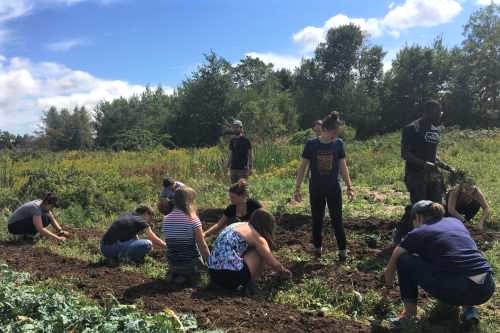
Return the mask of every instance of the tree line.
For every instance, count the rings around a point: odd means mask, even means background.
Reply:
[[[187,147],[215,145],[225,133],[226,125],[234,118],[243,120],[248,135],[257,140],[272,140],[310,127],[314,120],[321,118],[333,110],[338,110],[349,125],[355,128],[358,140],[397,130],[418,116],[425,100],[437,99],[443,104],[445,124],[469,128],[500,126],[500,5],[491,4],[472,14],[464,28],[462,45],[451,48],[444,47],[443,38],[437,37],[431,46],[407,45],[400,50],[388,71],[384,72],[383,61],[386,53],[381,46],[371,45],[366,35],[356,25],[347,25],[332,29],[327,33],[326,40],[316,48],[313,57],[304,59],[294,71],[275,69],[273,65],[248,56],[235,65],[213,52],[206,54],[204,63],[169,96],[161,87],[154,89],[149,87],[140,95],[99,103],[91,113],[83,107],[72,110],[50,108],[43,116],[43,130],[35,137],[16,137],[6,132],[0,132],[0,148],[38,144],[54,150],[95,148],[125,150],[143,149],[157,145]]]

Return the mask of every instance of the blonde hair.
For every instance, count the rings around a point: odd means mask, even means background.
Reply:
[[[196,202],[195,204],[196,197],[196,193],[193,188],[187,187],[182,187],[175,190],[174,197],[175,208],[176,208],[182,211],[187,215],[192,216],[196,215]]]
[[[421,211],[416,214],[418,214],[422,215],[425,219],[433,218],[434,219],[441,219],[444,217],[445,213],[445,208],[441,204],[434,202]]]

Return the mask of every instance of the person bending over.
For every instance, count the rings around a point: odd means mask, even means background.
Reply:
[[[217,223],[207,230],[204,237],[207,237],[216,233],[226,227],[226,226],[239,221],[248,221],[253,212],[262,207],[261,203],[254,199],[249,198],[248,182],[241,178],[238,182],[230,186],[229,191],[229,197],[231,204],[227,206],[221,219]]]
[[[445,213],[444,207],[440,204],[429,201],[419,201],[411,209],[411,219],[415,228],[403,239],[400,245],[395,248],[385,271],[385,280],[387,287],[392,287],[397,271],[399,282],[401,299],[404,305],[404,309],[400,316],[392,320],[396,326],[403,320],[414,317],[417,311],[418,286],[422,288],[432,296],[446,304],[464,307],[464,320],[469,321],[478,321],[478,315],[474,306],[484,303],[490,299],[495,289],[495,284],[492,274],[492,268],[484,256],[479,250],[462,222],[455,218],[443,217]]]
[[[297,172],[294,200],[298,202],[302,201],[301,186],[307,168],[311,169],[311,178],[309,184],[310,201],[313,224],[313,243],[317,257],[322,255],[322,230],[326,204],[330,212],[331,221],[337,242],[339,260],[343,261],[347,260],[346,239],[342,218],[342,190],[339,181],[339,171],[342,176],[347,187],[348,199],[353,200],[354,194],[347,164],[344,143],[338,136],[339,128],[341,123],[337,112],[332,112],[323,120],[321,136],[306,143],[302,155],[302,159]]]
[[[64,241],[69,236],[68,232],[64,231],[57,221],[52,211],[54,208],[58,207],[58,197],[53,193],[49,191],[42,200],[36,200],[28,202],[24,204],[15,210],[8,220],[8,229],[9,233],[18,236],[32,237],[39,233],[40,235],[60,241]],[[51,224],[55,231],[55,234],[46,228]]]
[[[273,215],[263,209],[258,209],[252,215],[249,222],[238,222],[226,227],[219,235],[214,243],[212,252],[208,260],[208,264],[211,281],[220,287],[230,290],[235,290],[241,286],[245,288],[248,293],[255,293],[255,283],[261,275],[266,265],[275,271],[288,277],[291,277],[291,272],[280,263],[272,254],[271,249],[273,242],[275,223]]]
[[[478,228],[482,231],[484,228],[484,223],[487,221],[491,214],[490,208],[484,195],[481,191],[475,184],[474,180],[472,178],[464,176],[461,179],[458,185],[448,191],[447,196],[447,215],[458,219],[463,222],[469,222],[475,217],[481,208],[483,209],[483,213],[478,223]]]
[[[187,187],[183,187],[175,191],[174,201],[175,205],[174,210],[168,215],[164,219],[162,227],[167,245],[167,255],[169,274],[169,280],[176,284],[195,284],[199,281],[202,262],[200,256],[206,261],[210,253],[204,238],[202,224],[196,213],[196,204],[195,206],[196,192],[191,188]]]
[[[114,222],[111,225],[102,238],[101,243],[101,252],[105,258],[113,260],[124,261],[129,261],[139,263],[143,261],[145,256],[152,250],[153,244],[162,248],[166,247],[166,243],[156,235],[148,224],[152,220],[153,212],[151,208],[147,206],[141,205],[132,213],[128,213],[121,216]],[[139,239],[137,235],[141,233],[145,233],[148,239]]]
[[[168,214],[173,210],[174,206],[174,195],[176,190],[180,188],[187,186],[181,182],[177,181],[170,177],[165,177],[163,181],[163,187],[159,195],[159,199],[158,208],[160,212],[164,215]]]

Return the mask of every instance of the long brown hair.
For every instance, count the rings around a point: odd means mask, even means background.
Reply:
[[[176,208],[182,211],[187,215],[193,217],[196,213],[196,202],[195,204],[196,197],[196,193],[193,188],[187,187],[182,187],[175,190],[174,197],[175,208]]]
[[[270,213],[264,209],[260,208],[253,212],[250,218],[249,224],[267,241],[269,246],[273,249],[274,243],[274,236],[276,224],[274,216]]]

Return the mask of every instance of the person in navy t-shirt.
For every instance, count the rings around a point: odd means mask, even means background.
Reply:
[[[416,315],[417,307],[418,285],[432,296],[445,303],[464,307],[464,320],[478,320],[478,316],[474,305],[482,304],[489,300],[495,291],[495,284],[492,274],[492,268],[460,220],[449,217],[444,218],[445,210],[441,204],[429,201],[419,201],[412,207],[411,216],[415,229],[410,232],[395,249],[385,271],[385,279],[387,287],[392,287],[396,271],[399,279],[400,291],[401,298],[404,304],[404,310],[399,317],[394,319],[392,323],[399,324],[402,319],[407,319]]]
[[[305,146],[302,155],[302,160],[297,172],[294,200],[298,202],[302,201],[301,186],[306,170],[310,169],[311,175],[309,186],[311,210],[313,222],[313,242],[316,256],[321,256],[322,250],[322,228],[327,203],[337,243],[339,260],[345,261],[347,256],[346,247],[346,238],[342,220],[342,192],[338,175],[341,174],[347,187],[348,195],[352,201],[353,191],[346,160],[344,142],[338,136],[338,131],[341,123],[337,112],[332,112],[323,120],[321,134],[319,138],[309,140]]]

